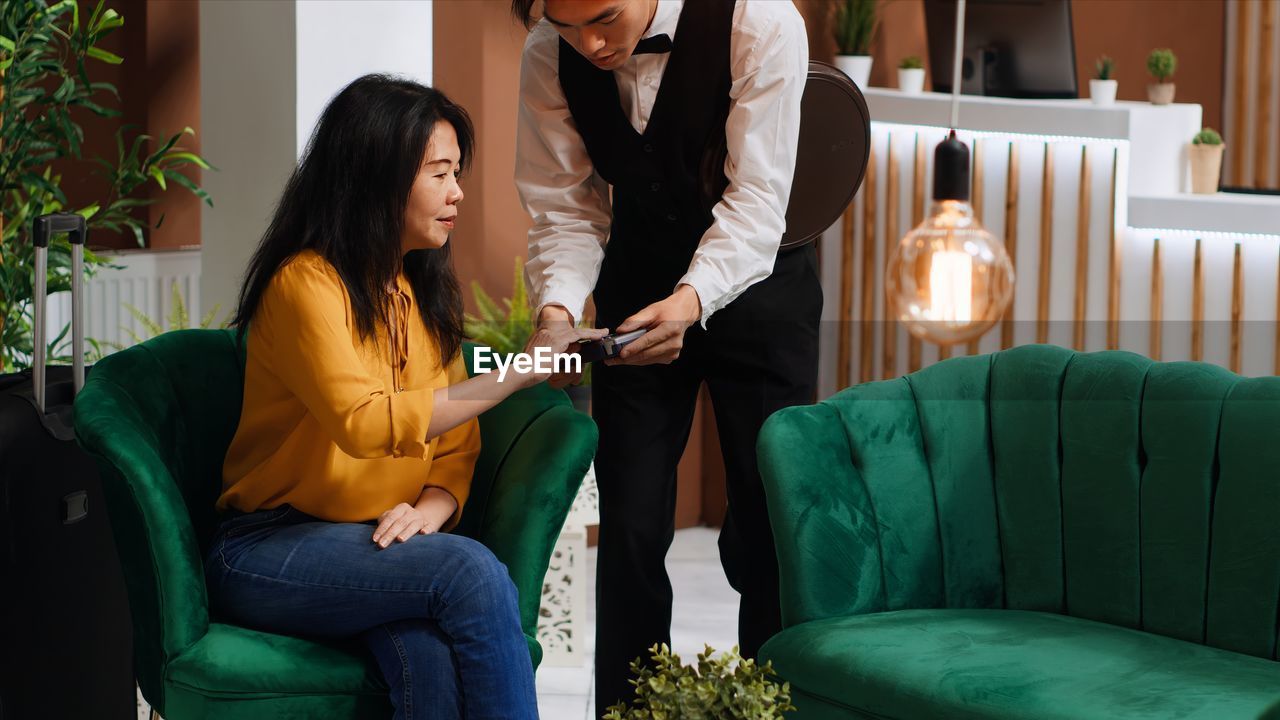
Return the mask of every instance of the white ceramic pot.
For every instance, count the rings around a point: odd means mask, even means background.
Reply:
[[[872,57],[865,55],[837,55],[835,61],[836,67],[849,76],[860,89],[868,87],[869,77],[872,67]]]
[[[1090,94],[1090,98],[1095,105],[1112,105],[1115,101],[1118,85],[1118,81],[1111,79],[1104,80],[1096,79],[1089,80]]]
[[[1215,194],[1218,190],[1222,161],[1225,148],[1225,144],[1212,145],[1192,143],[1190,150],[1192,192],[1199,194]]]
[[[1157,105],[1167,105],[1173,102],[1175,94],[1175,83],[1154,83],[1148,85],[1148,95],[1151,103]]]
[[[923,68],[916,68],[910,69],[898,68],[898,84],[901,91],[908,94],[918,94],[922,92],[924,86],[925,72]]]

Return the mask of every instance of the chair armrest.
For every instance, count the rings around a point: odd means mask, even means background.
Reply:
[[[598,430],[590,418],[566,405],[556,405],[537,416],[518,436],[495,474],[491,492],[477,536],[507,567],[518,590],[521,624],[527,636],[535,639],[544,580],[554,547],[577,493],[596,451]]]
[[[112,363],[112,357],[99,363],[99,371],[90,376],[75,402],[75,426],[79,445],[96,460],[113,533],[127,586],[134,632],[134,649],[138,679],[151,704],[163,707],[163,670],[168,661],[185,651],[207,633],[209,622],[202,558],[183,498],[163,460],[154,434],[142,419],[139,409],[127,393],[105,378],[100,366]]]
[[[874,510],[860,474],[852,462],[852,452],[839,415],[829,404],[785,408],[772,415],[763,426],[756,449],[778,555],[783,626],[789,627],[813,620],[881,610],[884,594],[878,530]]]

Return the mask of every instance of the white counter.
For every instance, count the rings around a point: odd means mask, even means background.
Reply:
[[[1168,229],[1234,235],[1261,235],[1280,236],[1280,196],[1230,193],[1219,193],[1210,195],[1183,193],[1169,196],[1138,195],[1131,194],[1128,200],[1128,225],[1135,228]]]
[[[1098,140],[1128,143],[1129,149],[1128,185],[1136,192],[1152,195],[1167,195],[1189,190],[1189,173],[1186,147],[1192,137],[1201,129],[1202,109],[1197,104],[1176,104],[1157,106],[1141,102],[1118,102],[1110,106],[1098,106],[1087,100],[1026,100],[962,95],[959,113],[959,127],[972,132],[1079,140]],[[919,125],[947,128],[950,120],[950,95],[938,93],[905,94],[893,89],[867,88],[864,93],[873,122]]]

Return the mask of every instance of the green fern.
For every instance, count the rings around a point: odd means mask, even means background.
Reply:
[[[507,355],[522,352],[533,334],[536,326],[533,310],[529,303],[527,287],[524,278],[524,261],[518,257],[514,260],[513,286],[512,297],[503,301],[504,308],[488,295],[477,281],[472,281],[471,285],[478,315],[466,314],[464,320],[464,335],[477,343],[490,347],[498,354]],[[581,384],[590,385],[591,365],[586,363]]]
[[[477,281],[472,281],[471,286],[479,316],[467,314],[465,318],[464,331],[468,338],[486,346],[503,355],[522,352],[534,330],[532,311],[529,306],[527,290],[524,280],[522,259],[517,257],[515,261],[512,298],[502,300],[505,310],[486,293]]]

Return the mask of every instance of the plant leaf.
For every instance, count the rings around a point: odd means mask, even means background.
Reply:
[[[199,156],[189,152],[178,152],[174,153],[170,153],[161,158],[162,161],[184,161],[192,163],[203,169],[210,169],[210,165],[205,160]]]
[[[162,190],[167,190],[167,185],[165,175],[161,168],[153,166],[148,169],[148,174],[155,180]]]
[[[91,46],[86,51],[86,55],[112,65],[118,65],[123,63],[123,58],[113,53],[101,49],[95,46]]]

